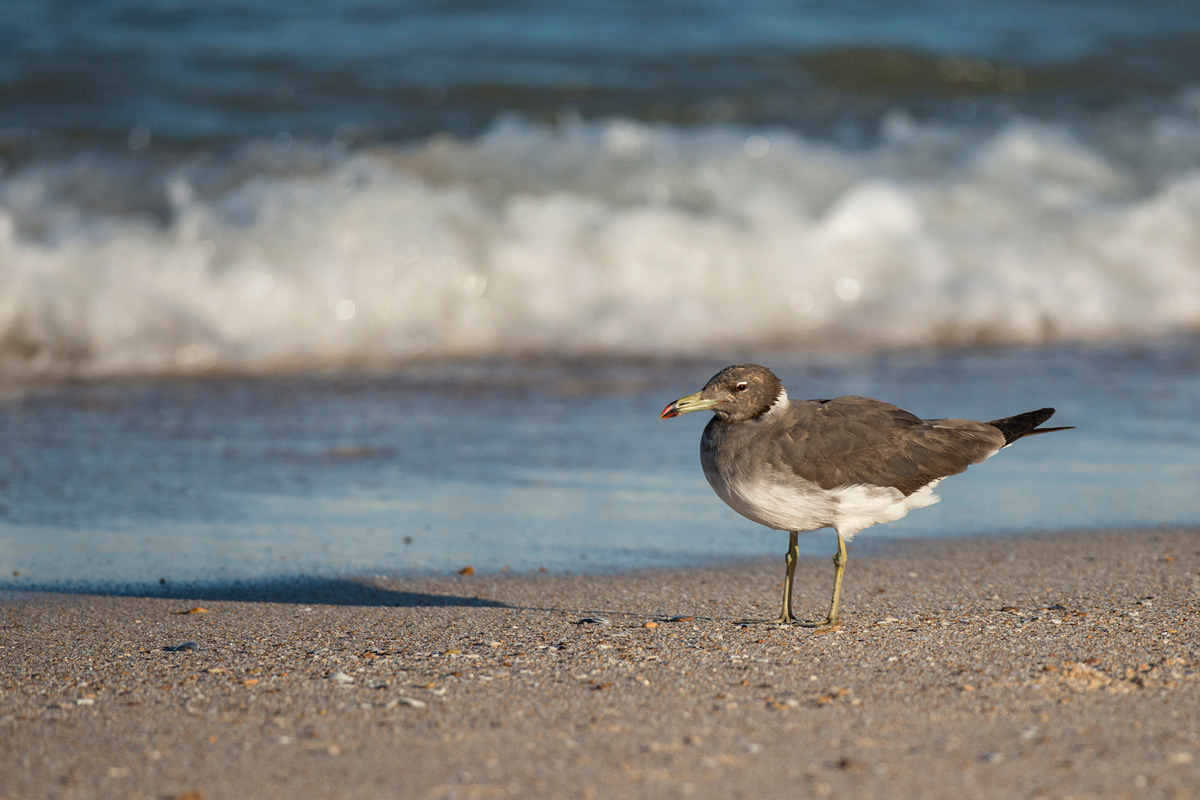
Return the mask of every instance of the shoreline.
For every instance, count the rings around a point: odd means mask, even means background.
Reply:
[[[778,554],[734,553],[706,555],[682,563],[562,568],[544,566],[524,568],[482,566],[481,562],[466,556],[446,568],[418,568],[380,572],[367,569],[330,572],[298,571],[208,579],[169,577],[131,579],[109,578],[90,581],[59,579],[39,580],[24,571],[14,577],[0,577],[0,604],[19,595],[123,597],[150,599],[196,599],[285,603],[296,602],[373,605],[394,605],[380,586],[452,583],[466,580],[539,580],[636,577],[712,571],[725,568],[762,570],[766,581],[778,564],[781,571],[786,543],[783,532],[762,528],[754,532],[779,538]],[[982,532],[958,536],[880,535],[878,529],[845,543],[851,562],[863,558],[887,558],[892,554],[957,542],[1034,540],[1082,537],[1170,534],[1183,530],[1195,530],[1200,538],[1200,526],[1172,523],[1088,529],[1070,528],[1041,531]],[[831,527],[800,534],[800,562],[823,563],[836,550]],[[822,576],[813,574],[813,580],[820,582]]]
[[[852,550],[844,578],[842,623],[832,630],[736,626],[734,619],[776,612],[783,559],[724,567],[676,568],[604,575],[508,574],[330,581],[261,599],[48,594],[10,588],[0,592],[0,750],[9,766],[0,771],[0,798],[167,797],[739,797],[782,795],[864,797],[1190,797],[1200,790],[1200,529],[1187,527],[948,540],[879,540]],[[800,560],[795,597],[799,614],[822,613],[833,570],[825,557]],[[200,650],[164,651],[190,641]]]

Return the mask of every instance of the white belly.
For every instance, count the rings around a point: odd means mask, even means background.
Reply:
[[[934,481],[908,496],[893,488],[857,484],[826,490],[816,484],[787,475],[758,472],[754,481],[737,477],[727,479],[706,468],[706,477],[717,495],[736,512],[758,523],[777,530],[806,531],[833,526],[847,541],[860,531],[873,525],[902,518],[911,510],[936,503],[940,498],[932,491],[939,481]]]

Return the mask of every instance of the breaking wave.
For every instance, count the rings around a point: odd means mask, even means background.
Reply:
[[[1047,343],[1200,331],[1200,92],[1186,92],[1152,115],[1129,113],[1089,127],[1018,117],[981,126],[889,116],[869,145],[810,139],[792,130],[717,124],[688,127],[615,120],[544,126],[517,118],[504,119],[476,138],[434,137],[415,143],[354,148],[278,137],[225,153],[80,152],[58,160],[30,160],[0,173],[0,370],[98,375],[445,357],[487,357],[517,353],[677,355],[754,345],[882,348]]]

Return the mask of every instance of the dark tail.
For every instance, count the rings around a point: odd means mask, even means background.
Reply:
[[[1048,428],[1039,428],[1039,426],[1048,420],[1056,411],[1052,408],[1044,408],[1028,412],[986,423],[1000,430],[1004,436],[1006,446],[1025,436],[1074,429],[1070,426]]]

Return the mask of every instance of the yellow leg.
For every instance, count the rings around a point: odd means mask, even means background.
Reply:
[[[798,624],[810,627],[818,627],[835,624],[838,618],[841,587],[842,579],[847,556],[844,540],[840,533],[835,530],[837,538],[838,549],[833,559],[835,570],[833,590],[829,612],[825,620],[818,622],[803,622]]]
[[[798,559],[798,532],[789,532],[789,548],[785,557],[786,569],[783,600],[781,614],[778,620],[782,625],[796,621],[792,610],[792,596],[795,570]]]
[[[839,614],[839,606],[841,587],[844,569],[847,559],[847,554],[844,541],[840,533],[834,531],[837,536],[838,549],[833,559],[835,567],[835,577],[830,609],[826,623],[831,625],[837,622]]]
[[[792,594],[795,570],[798,559],[798,532],[790,532],[789,547],[785,558],[786,570],[782,608],[780,616],[776,619],[760,620],[739,620],[736,624],[756,624],[760,623],[781,624],[795,624],[797,621],[792,611]]]

